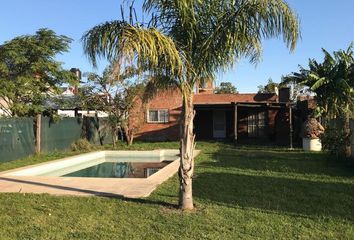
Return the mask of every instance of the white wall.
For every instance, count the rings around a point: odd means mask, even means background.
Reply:
[[[73,110],[58,110],[58,115],[64,117],[75,117],[75,111]],[[80,110],[77,112],[80,114],[82,114],[82,116],[92,116],[92,117],[96,116],[96,111],[92,111]],[[98,117],[108,117],[108,114],[104,112],[100,111],[98,111]]]

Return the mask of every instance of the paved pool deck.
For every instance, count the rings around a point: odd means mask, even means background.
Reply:
[[[36,166],[40,166],[51,162],[46,162],[41,164],[33,165],[4,172],[0,172],[0,192],[25,193],[36,193],[40,194],[45,193],[55,195],[93,196],[99,196],[133,198],[137,198],[148,197],[158,186],[176,173],[179,166],[179,159],[177,159],[153,175],[147,178],[94,178],[72,177],[35,176],[12,176],[9,173],[20,170],[28,169]],[[199,155],[199,150],[195,150],[195,156]]]

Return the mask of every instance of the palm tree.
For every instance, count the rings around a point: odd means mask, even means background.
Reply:
[[[280,0],[145,0],[143,6],[144,11],[152,16],[148,24],[128,22],[118,20],[104,23],[93,28],[83,35],[84,50],[94,65],[98,56],[118,62],[119,68],[131,64],[136,64],[138,69],[142,69],[152,75],[152,84],[161,87],[173,85],[179,89],[182,95],[182,111],[180,121],[180,159],[179,178],[180,186],[179,205],[181,209],[193,209],[192,186],[192,179],[194,168],[195,135],[193,133],[193,121],[195,113],[193,109],[193,90],[195,85],[208,81],[213,81],[215,72],[233,67],[235,61],[243,57],[249,58],[252,63],[259,61],[262,51],[262,39],[283,36],[283,40],[292,51],[299,38],[299,25],[297,16],[285,1]]]

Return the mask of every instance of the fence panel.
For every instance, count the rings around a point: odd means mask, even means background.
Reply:
[[[33,118],[5,118],[0,120],[0,163],[9,161],[25,157],[29,155],[34,154],[35,150],[34,134],[33,125]]]
[[[86,117],[82,118],[64,118],[55,123],[48,117],[42,117],[41,132],[41,152],[45,153],[46,152],[68,150],[73,142],[81,138],[87,138],[91,143],[96,145],[112,143],[112,137],[110,129],[105,118]],[[14,160],[34,154],[35,153],[34,118],[2,118],[0,121],[0,163],[3,162]]]
[[[112,137],[110,129],[108,124],[107,123],[107,118],[86,117],[84,117],[83,120],[83,136],[86,137],[89,142],[95,145],[106,144],[112,143]]]
[[[82,118],[63,118],[57,122],[53,122],[49,117],[42,117],[41,134],[41,152],[49,152],[59,150],[65,150],[69,149],[72,143],[80,138],[82,134]]]
[[[109,128],[108,119],[106,118],[99,118],[99,135],[101,139],[103,144],[111,144],[112,142],[112,132],[110,126]]]

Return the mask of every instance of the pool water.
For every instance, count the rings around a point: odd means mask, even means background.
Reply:
[[[61,176],[64,177],[84,177],[107,178],[146,178],[152,175],[170,163],[172,161],[163,161],[158,163],[136,162],[105,162],[89,167],[76,171]]]

